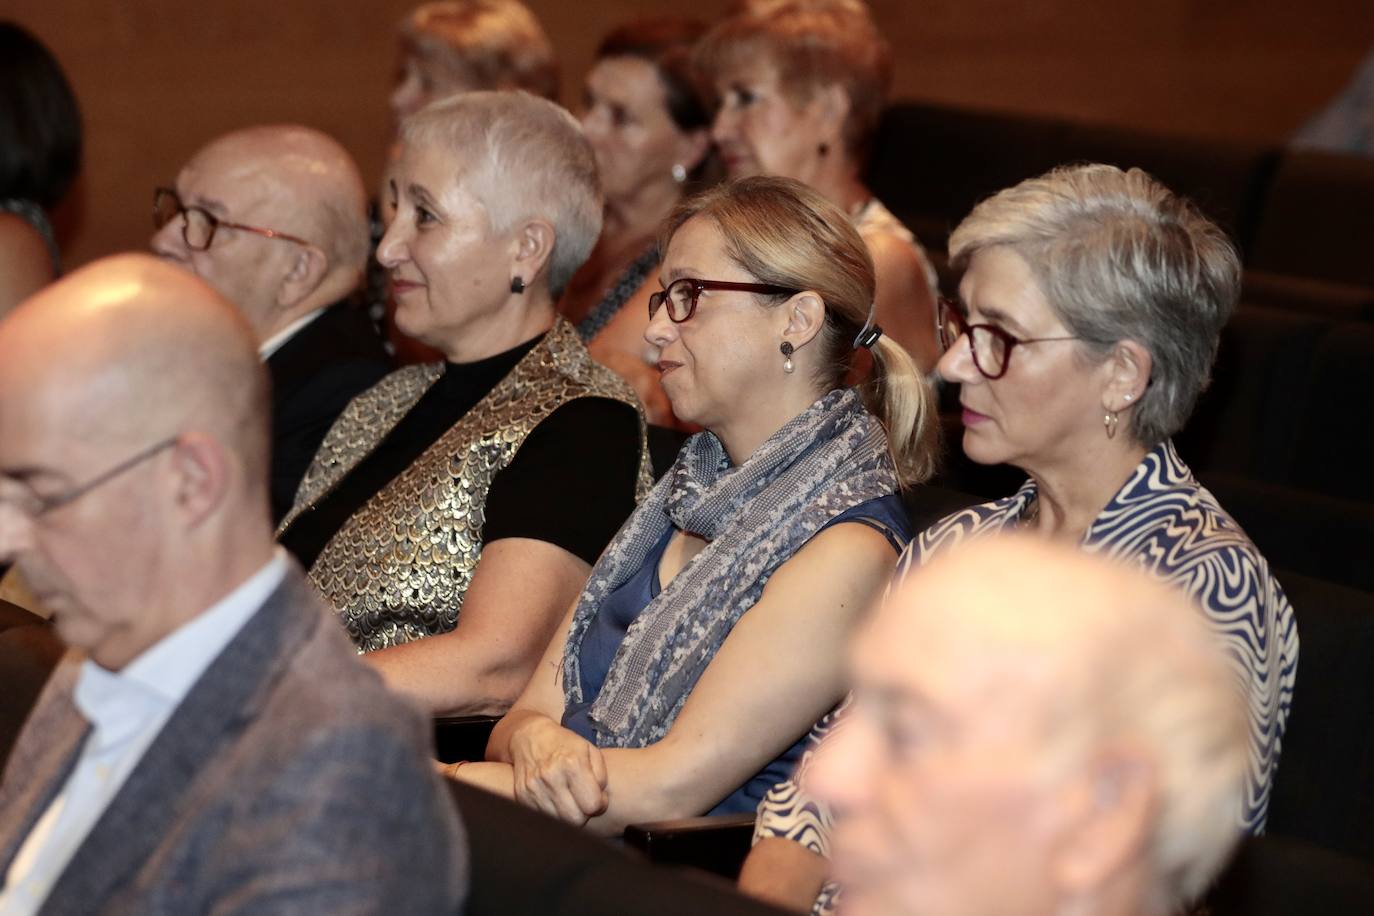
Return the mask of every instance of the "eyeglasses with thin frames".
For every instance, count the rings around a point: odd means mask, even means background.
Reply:
[[[649,319],[653,319],[660,307],[667,303],[667,315],[673,323],[687,322],[695,312],[700,294],[708,290],[743,291],[771,295],[795,295],[799,290],[769,284],[729,281],[716,281],[691,278],[681,278],[672,282],[664,289],[651,294],[648,304]]]
[[[942,296],[939,302],[939,320],[938,327],[940,342],[943,352],[952,348],[960,336],[968,335],[975,368],[987,379],[995,380],[1004,376],[1008,369],[1012,351],[1016,346],[1045,342],[1082,339],[1075,336],[1063,336],[1032,338],[1018,338],[1001,328],[990,324],[971,324],[967,321],[960,302]]]
[[[209,249],[215,237],[216,230],[221,227],[249,232],[273,239],[278,239],[304,245],[311,245],[308,241],[299,237],[275,230],[247,225],[222,219],[202,207],[185,205],[173,188],[160,187],[155,189],[153,215],[154,229],[159,229],[175,218],[182,218],[182,236],[187,246],[193,250],[204,251]]]
[[[18,497],[0,497],[0,501],[9,502],[31,519],[36,519],[71,503],[95,490],[177,443],[180,437],[173,437],[157,442],[87,481],[56,494],[41,496],[32,492],[26,485],[15,482],[15,486],[24,493]],[[9,479],[0,474],[0,480]]]

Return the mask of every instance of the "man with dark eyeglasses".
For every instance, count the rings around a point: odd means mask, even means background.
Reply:
[[[154,190],[152,250],[195,273],[238,307],[253,329],[273,381],[273,442],[272,501],[274,522],[285,516],[300,481],[328,429],[350,399],[382,378],[390,364],[376,329],[351,299],[360,284],[368,255],[366,196],[356,165],[338,142],[320,132],[297,126],[267,126],[240,130],[214,140],[194,155],[178,174],[174,185]]]
[[[143,254],[99,260],[38,293],[0,323],[0,562],[13,562],[53,617],[56,632],[68,648],[36,703],[0,777],[0,913],[15,916],[37,913],[456,912],[465,884],[465,853],[453,808],[427,761],[427,724],[360,662],[346,636],[291,559],[275,544],[268,504],[267,380],[252,332],[233,307],[198,279]]]

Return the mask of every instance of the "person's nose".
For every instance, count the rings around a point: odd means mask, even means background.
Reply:
[[[19,509],[15,504],[0,497],[0,564],[11,564],[31,545],[32,522],[27,513]]]
[[[167,259],[177,261],[186,261],[189,250],[185,242],[184,231],[185,218],[180,214],[170,219],[154,232],[150,239],[149,245],[154,254]]]
[[[712,123],[710,134],[713,141],[718,145],[733,138],[736,128],[737,116],[728,103],[723,103],[718,110]]]
[[[977,369],[973,356],[970,334],[964,333],[958,336],[940,358],[936,366],[936,371],[942,379],[953,384],[962,384],[975,383],[982,380],[982,375]]]
[[[378,262],[389,271],[409,260],[408,243],[408,236],[404,221],[398,212],[393,215],[377,247],[376,256]]]
[[[659,306],[657,311],[651,315],[649,323],[644,334],[644,339],[651,345],[661,350],[678,337],[678,327],[668,316],[668,305],[664,303]]]
[[[591,105],[582,113],[581,124],[589,142],[594,146],[606,134],[607,120],[599,105]]]

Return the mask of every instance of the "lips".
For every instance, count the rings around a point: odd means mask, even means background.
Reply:
[[[398,296],[422,287],[423,284],[416,282],[397,278],[393,278],[391,282],[392,294]]]
[[[659,360],[657,366],[661,378],[665,377],[674,370],[681,367],[683,364],[679,362],[668,360]]]
[[[740,151],[732,149],[719,149],[720,158],[723,166],[729,174],[733,176],[747,169],[749,160],[747,155]]]
[[[990,419],[987,415],[982,414],[963,405],[962,414],[962,421],[965,427],[977,425],[987,421]]]

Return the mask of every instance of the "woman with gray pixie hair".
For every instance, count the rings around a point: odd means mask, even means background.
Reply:
[[[1257,548],[1184,464],[1168,438],[1184,425],[1209,376],[1220,333],[1239,295],[1240,265],[1235,250],[1222,231],[1188,203],[1139,170],[1083,164],[1022,182],[979,204],[950,237],[951,265],[964,270],[959,301],[941,302],[941,376],[962,386],[963,448],[971,459],[982,464],[1009,463],[1027,472],[1029,480],[1012,496],[955,513],[929,527],[904,552],[895,581],[930,556],[973,537],[1016,528],[1074,543],[1086,551],[1128,560],[1190,595],[1222,636],[1246,695],[1250,721],[1249,780],[1240,822],[1251,831],[1262,830],[1296,675],[1298,637],[1292,609]],[[802,895],[822,882],[829,815],[798,790],[799,776],[775,788],[761,807],[756,849],[741,881],[763,896],[781,880]]]
[[[596,242],[603,207],[593,154],[575,119],[555,104],[522,92],[471,92],[435,102],[403,122],[401,151],[387,182],[394,215],[378,248],[378,260],[390,273],[399,329],[441,353],[443,360],[398,370],[352,401],[323,441],[281,529],[281,541],[309,571],[311,581],[336,609],[356,644],[393,688],[408,694],[435,714],[501,714],[519,694],[565,609],[580,591],[594,561],[650,484],[643,413],[631,388],[610,371],[592,361],[574,329],[555,312],[554,300]]]

